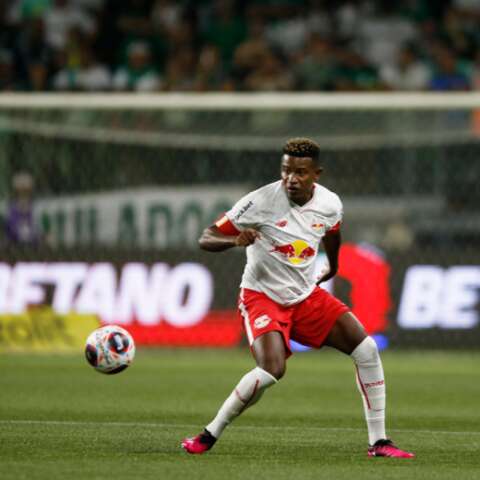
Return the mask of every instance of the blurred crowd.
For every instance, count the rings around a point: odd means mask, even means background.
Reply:
[[[480,0],[407,0],[403,1],[329,0],[3,0],[0,4],[0,91],[351,91],[406,90],[459,91],[480,89]]]

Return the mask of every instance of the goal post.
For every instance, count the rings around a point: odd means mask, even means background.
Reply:
[[[425,92],[405,93],[399,92],[377,93],[195,93],[181,92],[183,93],[133,94],[99,93],[84,94],[80,93],[67,94],[55,93],[0,93],[0,109],[66,109],[149,110],[247,110],[355,110],[361,109],[374,110],[410,109],[429,110],[448,109],[452,110],[476,108],[480,107],[480,93],[441,93]]]

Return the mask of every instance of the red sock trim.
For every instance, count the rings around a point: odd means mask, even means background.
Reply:
[[[366,400],[368,409],[371,410],[371,407],[366,390],[363,383],[362,382],[359,373],[358,367],[356,365],[356,371],[357,379],[362,391],[363,395]]]
[[[246,400],[242,398],[237,389],[235,389],[235,392],[240,401],[244,404],[243,408],[241,409],[240,413],[244,411],[248,406],[251,401],[254,397],[258,389],[258,388],[260,381],[261,380],[257,379],[252,393],[248,399]]]
[[[243,399],[237,389],[235,389],[235,392],[240,401],[246,405],[248,405],[255,395],[257,391],[260,380],[258,379],[257,379],[252,393],[250,397],[247,400]]]

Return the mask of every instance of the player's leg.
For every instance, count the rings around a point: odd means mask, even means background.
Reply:
[[[205,427],[215,438],[219,438],[223,431],[229,423],[246,409],[255,404],[261,397],[266,389],[278,382],[285,372],[286,353],[283,338],[280,332],[276,331],[272,331],[263,334],[255,340],[252,346],[252,352],[255,358],[257,365],[253,370],[244,375],[220,409],[213,421]]]
[[[197,436],[183,441],[182,446],[188,453],[203,453],[211,448],[229,424],[245,410],[255,404],[261,397],[266,389],[276,383],[284,375],[286,362],[286,352],[284,340],[282,334],[277,331],[269,331],[256,338],[251,347],[257,364],[255,368],[243,376],[232,392],[222,405],[214,419],[206,426],[204,432]]]
[[[330,346],[350,356],[355,363],[357,384],[363,400],[369,436],[369,444],[372,445],[378,440],[386,437],[385,432],[385,385],[383,368],[376,344],[372,338],[367,336],[363,327],[357,319],[348,311],[339,318],[326,338],[325,345]]]
[[[377,346],[374,340],[366,334],[362,325],[350,311],[339,317],[326,338],[324,345],[331,346],[346,354],[350,355],[356,365],[356,376],[358,388],[362,396],[369,437],[369,456],[385,456],[411,458],[413,454],[400,450],[386,437],[385,428],[385,413],[386,393],[383,367]]]
[[[286,370],[286,364],[287,352],[285,346],[285,341],[281,332],[277,331],[271,331],[257,337],[252,346],[252,351],[258,367],[269,373],[271,376],[275,377],[278,382],[284,375]]]

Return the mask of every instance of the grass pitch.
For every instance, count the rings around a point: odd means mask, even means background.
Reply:
[[[348,357],[329,350],[294,355],[289,361],[287,376],[266,393],[261,402],[249,410],[228,429],[212,451],[202,456],[188,456],[178,446],[184,436],[198,433],[211,417],[239,379],[253,364],[247,351],[139,350],[134,366],[119,375],[107,376],[96,373],[81,356],[0,355],[0,476],[1,480],[42,479],[181,479],[250,479],[330,479],[413,479],[478,480],[480,476],[480,353],[404,353],[386,352],[382,355],[387,378],[387,431],[399,446],[415,451],[418,457],[412,460],[369,459],[365,456],[367,439],[360,398],[355,385],[352,364]]]

